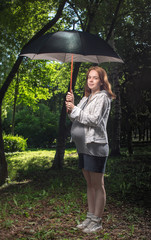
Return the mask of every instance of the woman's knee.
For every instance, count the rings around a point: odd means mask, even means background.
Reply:
[[[87,186],[91,187],[91,179],[90,172],[83,169],[82,169],[84,177],[87,183]]]
[[[91,184],[95,189],[96,190],[102,190],[103,192],[104,188],[104,175],[100,173],[92,173],[91,176]]]

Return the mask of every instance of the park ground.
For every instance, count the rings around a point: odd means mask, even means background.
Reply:
[[[51,167],[55,152],[55,150],[29,150],[25,152],[7,154],[7,160],[9,168],[9,176],[8,183],[0,188],[0,240],[47,240],[60,239],[65,240],[82,239],[87,240],[91,239],[108,240],[123,239],[127,240],[132,239],[147,240],[151,239],[150,204],[150,195],[151,189],[150,184],[151,168],[150,164],[151,158],[151,147],[147,145],[143,146],[135,147],[134,155],[130,157],[123,148],[121,157],[109,157],[105,177],[105,183],[107,195],[107,201],[103,218],[103,230],[97,233],[90,234],[86,234],[76,228],[76,225],[85,218],[87,210],[86,185],[81,172],[77,167],[77,154],[75,149],[67,149],[65,153],[65,161],[63,170],[52,170]]]

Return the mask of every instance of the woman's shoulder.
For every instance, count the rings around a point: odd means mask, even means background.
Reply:
[[[83,96],[81,100],[83,100],[83,101],[88,99],[88,97],[87,96]]]
[[[84,102],[89,98],[85,96],[81,98],[83,99],[80,100],[80,102]]]
[[[111,97],[110,94],[105,90],[100,91],[97,95],[98,100],[99,99],[102,98],[110,99],[111,101]]]

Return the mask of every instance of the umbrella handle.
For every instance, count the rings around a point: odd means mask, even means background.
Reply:
[[[73,66],[73,55],[72,53],[71,62],[71,72],[70,85],[70,93],[72,89],[72,80]]]

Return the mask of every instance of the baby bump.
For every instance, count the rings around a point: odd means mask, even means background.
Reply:
[[[71,136],[73,141],[75,142],[84,140],[84,129],[82,124],[77,121],[74,121],[71,128]]]

